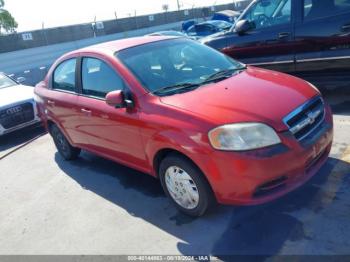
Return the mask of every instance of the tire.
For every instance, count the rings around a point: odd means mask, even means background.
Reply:
[[[214,195],[209,184],[200,170],[189,160],[177,154],[171,154],[162,160],[159,170],[159,176],[164,192],[171,200],[179,210],[187,215],[194,217],[199,217],[205,214],[208,210],[214,206],[215,202]],[[182,179],[171,179],[175,176]],[[182,184],[178,181],[185,181]]]
[[[63,158],[68,161],[77,159],[81,151],[81,149],[71,146],[68,140],[67,139],[57,126],[53,124],[50,128],[50,133],[54,141],[56,147],[58,151]]]

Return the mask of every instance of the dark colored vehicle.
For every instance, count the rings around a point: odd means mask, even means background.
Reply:
[[[192,26],[186,31],[185,31],[188,36],[197,38],[197,39],[211,35],[216,33],[225,31],[229,30],[232,26],[234,24],[225,21],[217,20],[212,20],[200,23],[199,23]]]
[[[192,40],[181,38],[151,36],[115,41],[75,51],[63,56],[53,65],[45,79],[35,87],[35,91],[40,115],[46,127],[52,136],[58,150],[64,159],[72,160],[78,157],[81,148],[149,174],[159,179],[166,194],[181,211],[193,216],[200,216],[214,203],[246,205],[259,204],[276,199],[300,186],[316,174],[327,159],[331,148],[333,136],[333,124],[331,110],[316,88],[302,80],[282,73],[246,66],[213,49]]]
[[[211,20],[220,20],[225,21],[230,23],[234,23],[238,18],[241,14],[241,13],[236,11],[230,10],[223,10],[225,11],[220,11],[215,13],[212,18]]]
[[[182,31],[185,32],[192,26],[196,24],[196,21],[194,20],[186,20],[188,21],[184,21],[182,24]]]
[[[230,56],[250,65],[254,65],[289,73],[303,78],[319,86],[328,88],[349,86],[350,80],[350,0],[256,0],[247,8],[231,30],[202,40],[202,42],[221,51]]]

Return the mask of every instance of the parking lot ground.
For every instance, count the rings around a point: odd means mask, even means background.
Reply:
[[[85,152],[76,162],[66,162],[58,155],[49,135],[45,135],[3,158],[0,162],[0,254],[109,254],[147,254],[154,255],[158,254],[169,255],[211,254],[223,259],[225,255],[235,254],[266,255],[272,256],[280,254],[350,254],[350,98],[343,96],[337,97],[329,96],[335,115],[335,139],[330,158],[320,172],[302,187],[282,198],[265,205],[246,207],[220,206],[213,212],[199,219],[193,219],[185,216],[178,212],[164,195],[158,181],[151,177]]]

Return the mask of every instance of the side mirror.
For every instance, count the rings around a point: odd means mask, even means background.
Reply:
[[[106,96],[106,103],[111,106],[118,108],[122,108],[126,107],[126,105],[124,99],[124,95],[122,91],[120,90],[116,90],[118,91],[113,91],[108,93]]]
[[[106,96],[106,102],[107,104],[116,108],[126,108],[130,109],[134,107],[134,103],[132,99],[126,99],[124,94],[123,91],[119,90],[115,91],[113,91],[108,93]]]
[[[242,35],[252,29],[252,27],[251,22],[250,22],[247,20],[241,20],[236,23],[235,30],[238,35]]]
[[[22,83],[26,81],[26,78],[24,77],[18,77],[16,80],[17,82],[21,84]]]

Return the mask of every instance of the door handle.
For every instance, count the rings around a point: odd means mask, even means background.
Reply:
[[[82,113],[88,116],[91,116],[91,112],[92,114],[91,110],[86,109],[82,108],[81,111]]]
[[[49,100],[47,101],[48,105],[54,106],[55,104],[55,102],[51,100]]]
[[[283,39],[289,37],[290,35],[290,33],[286,32],[281,32],[283,33],[279,33],[278,36],[279,39]]]

